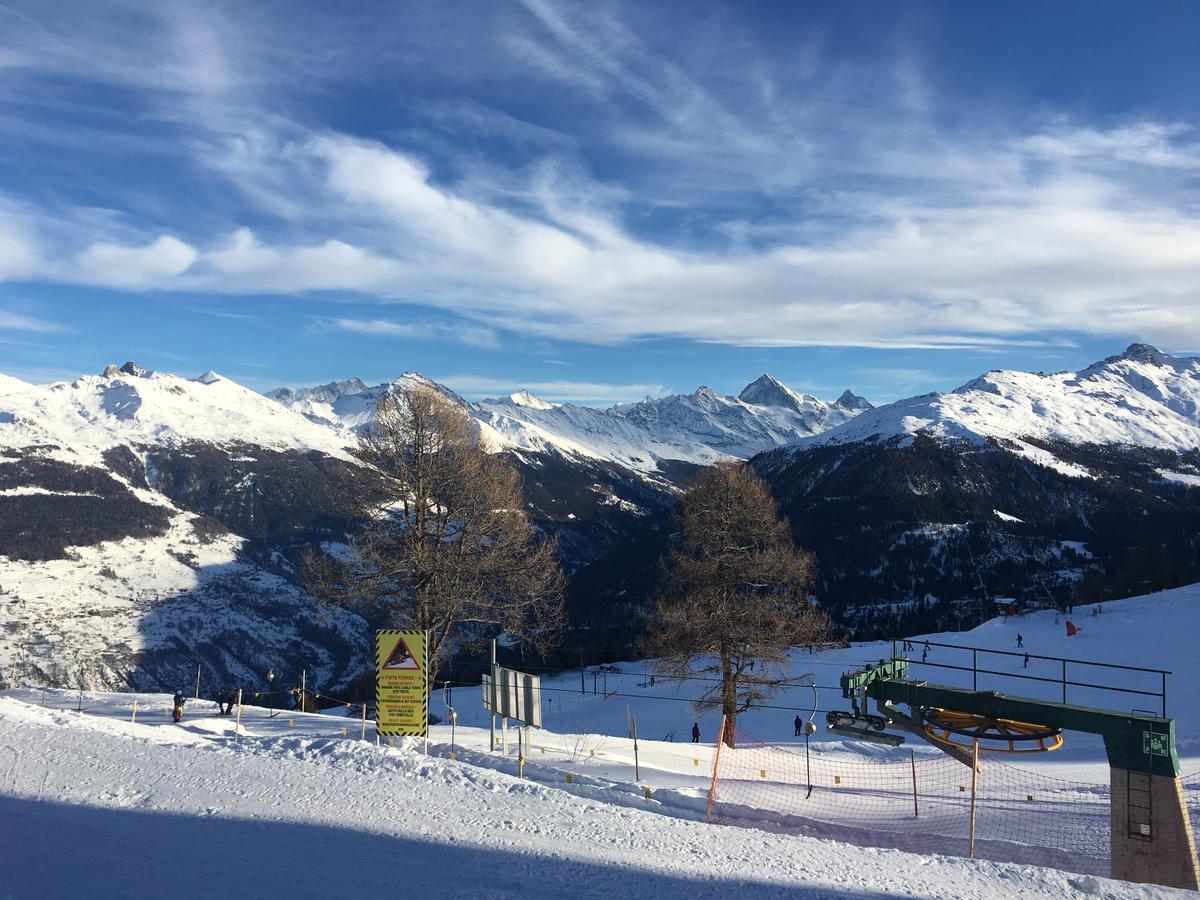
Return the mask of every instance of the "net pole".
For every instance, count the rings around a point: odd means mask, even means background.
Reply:
[[[917,786],[915,763],[915,750],[910,749],[910,758],[912,777],[914,812],[914,818],[919,817]]]
[[[976,811],[978,760],[979,749],[978,738],[973,738],[972,745],[972,766],[971,789],[969,824],[969,835],[968,858],[974,859]]]
[[[726,727],[726,718],[723,714],[720,730],[718,732],[717,743],[714,756],[711,785],[709,790],[706,811],[706,823],[710,823],[713,808],[715,801],[718,779],[719,763]]]

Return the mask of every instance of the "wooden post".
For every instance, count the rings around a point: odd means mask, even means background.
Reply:
[[[300,712],[307,712],[306,691],[306,670],[302,669],[302,684],[300,702]]]
[[[367,704],[363,702],[362,707],[361,734],[360,739],[365,741],[365,734],[367,715]]]
[[[968,858],[974,858],[976,810],[977,782],[979,748],[978,739],[974,738],[972,744],[972,768],[969,826],[969,837]]]
[[[632,738],[631,711],[631,705],[627,702],[627,737]]]
[[[242,689],[239,688],[237,696],[237,712],[235,722],[235,744],[239,743],[238,742],[240,730],[240,718],[242,711]]]
[[[200,698],[200,691],[201,669],[202,664],[198,662],[197,667],[197,671],[195,683],[195,694],[194,699],[199,700]]]
[[[518,759],[519,777],[523,779],[523,772],[525,761],[524,756],[523,729],[519,728],[517,729],[518,745]]]
[[[137,703],[136,697],[133,702],[133,705],[131,719],[131,723],[136,723]]]
[[[633,744],[635,759],[635,782],[640,781],[640,777],[639,756],[636,717],[635,714],[632,718],[631,728],[633,739]]]
[[[714,756],[712,774],[712,778],[708,795],[706,809],[706,823],[711,822],[711,815],[715,801],[718,778],[719,761],[724,741],[726,719],[723,714],[721,726],[718,732],[717,744]]]

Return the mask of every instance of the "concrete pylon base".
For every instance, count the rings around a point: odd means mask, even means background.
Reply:
[[[1126,881],[1200,890],[1200,867],[1197,862],[1196,847],[1179,778],[1159,775],[1145,775],[1124,769],[1111,768],[1111,843],[1112,877]]]

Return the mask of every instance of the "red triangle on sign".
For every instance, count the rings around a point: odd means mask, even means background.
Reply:
[[[386,670],[419,670],[420,668],[415,658],[407,646],[404,638],[400,637],[387,661],[382,668]]]

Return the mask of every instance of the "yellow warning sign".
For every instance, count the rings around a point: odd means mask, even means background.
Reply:
[[[376,719],[377,733],[381,735],[397,735],[422,736],[426,734],[428,708],[426,638],[424,631],[377,631],[376,662]]]

